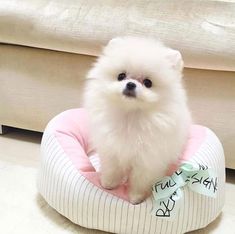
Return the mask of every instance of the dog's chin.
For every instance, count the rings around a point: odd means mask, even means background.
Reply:
[[[124,89],[122,93],[124,97],[131,98],[137,99],[136,98],[137,95],[135,91],[131,91],[131,90]]]
[[[127,92],[128,93],[122,93],[120,98],[121,99],[119,103],[120,106],[124,109],[129,110],[142,109],[144,106],[144,104],[140,102],[140,101],[137,96]]]

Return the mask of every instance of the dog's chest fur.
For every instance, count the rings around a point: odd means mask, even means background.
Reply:
[[[155,122],[154,119],[149,116],[146,116],[142,113],[138,113],[132,112],[134,113],[129,113],[125,115],[117,116],[113,120],[108,123],[107,136],[109,139],[112,148],[120,154],[126,157],[135,157],[138,155],[148,154],[152,151],[154,142],[156,142],[159,137],[159,132],[158,127]]]

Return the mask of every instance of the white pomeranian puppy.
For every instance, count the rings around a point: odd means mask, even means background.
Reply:
[[[84,99],[84,105],[87,109],[90,117],[91,130],[91,136],[94,146],[100,157],[101,169],[101,185],[107,189],[112,189],[123,183],[123,178],[128,178],[129,190],[129,198],[131,203],[137,204],[144,200],[151,192],[151,187],[157,180],[165,175],[168,169],[170,164],[176,162],[186,142],[191,120],[190,113],[187,106],[186,94],[182,84],[182,73],[183,63],[181,55],[178,51],[169,48],[165,46],[160,42],[150,38],[128,37],[113,38],[104,49],[103,53],[94,65],[88,75],[88,81],[85,92]]]

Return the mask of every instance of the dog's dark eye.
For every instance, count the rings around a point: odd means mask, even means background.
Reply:
[[[126,73],[121,73],[119,74],[117,79],[119,80],[117,81],[121,81],[125,79],[126,77]]]
[[[145,87],[150,88],[152,87],[152,81],[148,79],[144,79],[143,83]]]

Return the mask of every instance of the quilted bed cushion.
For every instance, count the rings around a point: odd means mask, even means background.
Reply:
[[[217,198],[212,198],[193,192],[187,187],[183,187],[183,201],[181,206],[175,219],[171,220],[153,216],[151,213],[153,206],[153,201],[152,196],[138,205],[132,205],[128,200],[128,194],[125,185],[113,190],[106,190],[101,187],[99,181],[99,161],[97,155],[93,153],[89,140],[89,129],[86,112],[82,109],[73,109],[60,114],[50,121],[44,133],[41,149],[42,157],[38,180],[38,189],[41,194],[49,204],[60,213],[75,223],[88,228],[97,229],[109,232],[120,233],[158,233],[177,234],[186,232],[207,226],[211,222],[216,218],[221,211],[224,201],[225,174],[223,149],[218,139],[213,132],[207,128],[197,125],[192,126],[188,143],[181,158],[189,161],[207,165],[213,169],[218,177],[218,183]]]

